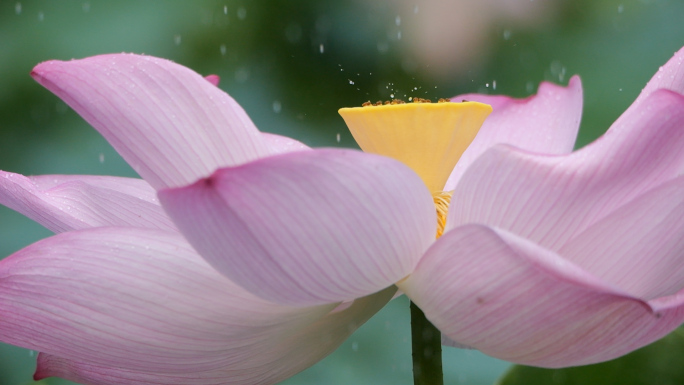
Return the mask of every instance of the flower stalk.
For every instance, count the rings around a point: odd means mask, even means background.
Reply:
[[[412,353],[413,367],[414,385],[443,385],[441,333],[425,316],[422,310],[412,302],[410,303],[411,321]]]

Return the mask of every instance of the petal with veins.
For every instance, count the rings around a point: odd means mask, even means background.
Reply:
[[[532,152],[547,154],[565,154],[572,151],[579,127],[582,110],[582,87],[579,77],[573,76],[566,88],[549,83],[541,83],[537,95],[524,99],[516,99],[504,96],[495,96],[475,94],[462,95],[452,98],[453,101],[469,100],[489,104],[493,107],[493,111],[482,126],[478,134],[458,162],[447,183],[445,191],[453,190],[467,168],[485,151],[496,144],[503,143]]]
[[[147,385],[230,385],[273,384],[286,379],[313,364],[319,359],[329,354],[355,330],[388,302],[396,288],[391,287],[379,293],[357,300],[348,308],[341,312],[329,314],[318,321],[283,340],[278,340],[264,348],[262,353],[239,365],[203,371],[188,371],[180,373],[158,373],[92,365],[42,353],[38,356],[38,366],[34,378],[38,380],[52,376],[58,376],[75,382],[88,384],[127,385],[132,383]]]
[[[128,54],[99,55],[81,60],[44,62],[35,67],[31,74],[37,81],[61,98],[104,136],[133,168],[156,189],[186,185],[209,175],[218,168],[244,163],[270,154],[269,148],[252,122],[241,107],[229,96],[197,73],[170,61],[151,57]]]
[[[681,176],[642,195],[617,210],[568,242],[559,252],[565,258],[577,264],[587,271],[603,279],[640,298],[651,299],[671,295],[684,288],[684,176]]]
[[[684,298],[679,298],[666,308],[658,308],[638,298],[633,297],[588,273],[549,250],[509,233],[479,225],[464,225],[442,236],[426,253],[413,274],[398,285],[425,313],[428,319],[450,339],[501,359],[534,366],[551,367],[583,365],[612,359],[652,342],[665,335],[684,321]]]
[[[631,119],[623,120],[624,124],[615,126],[595,142],[574,153],[563,156],[549,156],[532,154],[502,145],[492,148],[475,161],[463,177],[452,198],[446,225],[446,230],[467,223],[479,223],[506,230],[528,239],[546,248],[557,251],[571,239],[626,203],[649,190],[678,176],[684,165],[684,96],[660,89],[643,102],[643,109],[634,111]]]
[[[0,171],[0,203],[30,218],[56,233],[102,226],[126,226],[156,228],[166,230],[175,230],[175,226],[167,216],[159,204],[155,190],[142,179],[99,176],[77,175],[48,175],[29,177],[7,172]]]
[[[277,155],[237,167],[218,170],[213,176],[186,188],[163,190],[158,193],[162,204],[182,232],[204,258],[225,275],[254,294],[279,303],[306,305],[338,302],[375,292],[392,284],[409,274],[422,254],[433,241],[436,227],[436,215],[431,195],[419,177],[403,164],[392,159],[351,150],[326,149]]]
[[[39,351],[87,367],[118,368],[122,372],[164,373],[171,378],[233,370],[247,375],[254,369],[254,376],[271,376],[282,379],[309,366],[333,350],[357,327],[389,301],[395,290],[391,289],[358,301],[344,312],[329,313],[336,304],[306,308],[295,308],[273,304],[255,297],[231,282],[207,265],[179,234],[148,229],[116,228],[99,228],[60,234],[29,246],[0,262],[0,337],[3,341]],[[56,374],[43,364],[38,372]]]

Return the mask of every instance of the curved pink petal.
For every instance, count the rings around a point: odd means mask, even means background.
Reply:
[[[287,338],[269,345],[260,355],[251,358],[250,362],[243,365],[203,371],[187,371],[180,373],[174,373],[130,370],[103,366],[92,365],[42,353],[38,356],[38,366],[34,378],[38,380],[53,376],[85,384],[122,385],[134,384],[183,385],[203,385],[274,384],[299,372],[330,353],[355,330],[382,307],[397,289],[392,287],[377,294],[356,300],[350,307],[341,312],[328,315],[317,322],[293,334]]]
[[[428,250],[412,275],[398,285],[425,313],[427,317],[449,338],[498,358],[529,365],[551,367],[583,365],[612,359],[652,342],[678,327],[684,320],[684,300],[656,312],[650,304],[627,294],[598,279],[552,252],[512,234],[479,225],[465,225],[445,234]]]
[[[270,133],[261,133],[266,142],[269,146],[272,154],[278,154],[290,152],[307,150],[311,150],[311,148],[301,142],[294,139],[288,137]]]
[[[471,144],[460,159],[446,184],[445,191],[453,190],[467,168],[487,149],[499,143],[507,144],[531,152],[547,154],[565,154],[572,151],[580,124],[583,103],[581,82],[578,76],[572,76],[567,87],[544,82],[540,84],[538,94],[521,100],[503,96],[495,96],[475,94],[460,95],[451,99],[455,101],[467,100],[480,102],[492,105],[494,111],[487,119]]]
[[[642,103],[642,109],[635,110],[622,126],[614,127],[596,141],[580,150],[566,156],[548,156],[532,154],[505,146],[494,147],[481,156],[463,176],[453,195],[446,225],[447,229],[468,223],[480,223],[506,230],[537,243],[546,248],[557,251],[568,241],[621,206],[649,190],[678,176],[684,167],[684,96],[664,90],[655,92]]]
[[[126,226],[156,228],[166,230],[175,230],[175,226],[162,209],[156,197],[156,191],[143,180],[130,178],[78,175],[48,175],[29,177],[0,170],[0,203],[32,219],[56,233],[102,226]]]
[[[114,54],[64,62],[52,61],[41,63],[33,69],[32,75],[37,81],[61,98],[104,136],[133,168],[156,189],[186,185],[211,174],[217,168],[240,164],[268,155],[269,151],[259,132],[241,107],[229,96],[198,74],[182,66],[163,59],[129,54]]]
[[[422,254],[433,241],[436,231],[436,214],[431,196],[421,179],[406,166],[392,159],[353,150],[326,149],[314,151],[293,152],[263,159],[237,167],[218,170],[213,176],[188,187],[160,191],[159,196],[163,206],[190,242],[214,267],[252,293],[279,303],[302,305],[328,303],[351,299],[381,290],[409,274]]]
[[[591,226],[570,241],[559,250],[559,254],[597,276],[640,298],[652,299],[673,294],[684,288],[684,176],[681,176],[642,195],[617,210],[602,220]]]
[[[220,82],[220,78],[218,75],[213,74],[205,76],[205,79],[215,86],[218,86]]]
[[[251,378],[269,378],[276,382],[313,364],[334,349],[357,327],[386,303],[394,293],[394,288],[359,301],[344,311],[331,313],[336,305],[296,308],[273,304],[249,294],[214,270],[176,233],[137,228],[99,228],[60,234],[32,245],[0,261],[0,338],[6,342],[38,351],[89,367],[118,368],[121,372],[164,373],[170,378],[224,371],[240,373]],[[38,369],[42,376],[50,375],[50,369],[44,366]]]

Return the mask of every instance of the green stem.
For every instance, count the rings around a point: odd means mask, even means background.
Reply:
[[[412,302],[410,303],[411,318],[412,351],[413,363],[414,385],[443,385],[441,335],[439,330],[427,320],[421,309]]]

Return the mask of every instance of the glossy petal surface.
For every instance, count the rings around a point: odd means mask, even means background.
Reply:
[[[428,251],[412,275],[398,285],[425,313],[428,318],[449,338],[462,344],[475,347],[489,355],[514,362],[545,367],[556,367],[589,364],[617,357],[662,337],[684,321],[684,302],[680,296],[669,303],[669,307],[656,310],[648,303],[633,297],[588,273],[549,250],[509,233],[477,225],[467,225],[455,229],[443,236]]]
[[[32,75],[37,81],[61,98],[104,136],[133,168],[156,189],[186,185],[211,174],[217,168],[240,164],[270,154],[269,149],[256,128],[244,111],[233,99],[204,78],[191,70],[167,60],[131,54],[115,54],[90,57],[82,60],[44,62],[34,68]]]
[[[295,152],[267,158],[238,167],[218,170],[213,176],[188,187],[161,191],[159,197],[164,207],[189,241],[215,268],[256,295],[281,303],[301,305],[328,303],[351,299],[385,288],[409,274],[422,254],[433,241],[436,227],[436,216],[431,196],[417,175],[397,160],[351,150],[326,150]]]
[[[326,355],[391,298],[394,290],[359,300],[345,311],[328,314],[336,305],[307,308],[295,308],[272,304],[247,293],[207,265],[178,234],[146,229],[99,228],[61,234],[33,244],[0,262],[0,336],[3,341],[39,351],[86,368],[117,368],[118,372],[164,373],[167,378],[186,378],[190,375],[200,376],[204,373],[242,373],[243,378],[267,378],[275,382],[306,368]],[[39,370],[40,376],[54,375],[58,371],[43,362]],[[234,383],[249,383],[243,379]]]
[[[464,153],[454,169],[446,185],[445,190],[453,190],[467,168],[487,149],[497,144],[504,143],[524,150],[546,154],[565,154],[572,151],[579,127],[583,104],[580,78],[574,75],[566,88],[549,83],[541,83],[537,95],[522,99],[516,99],[504,96],[493,95],[467,94],[454,97],[454,101],[468,100],[489,104],[493,107],[493,112],[487,119],[472,143]]]
[[[174,231],[175,227],[163,211],[157,199],[155,190],[143,180],[130,178],[78,175],[48,175],[28,177],[8,172],[0,171],[0,203],[30,218],[56,233],[105,226],[125,226],[155,228]]]

